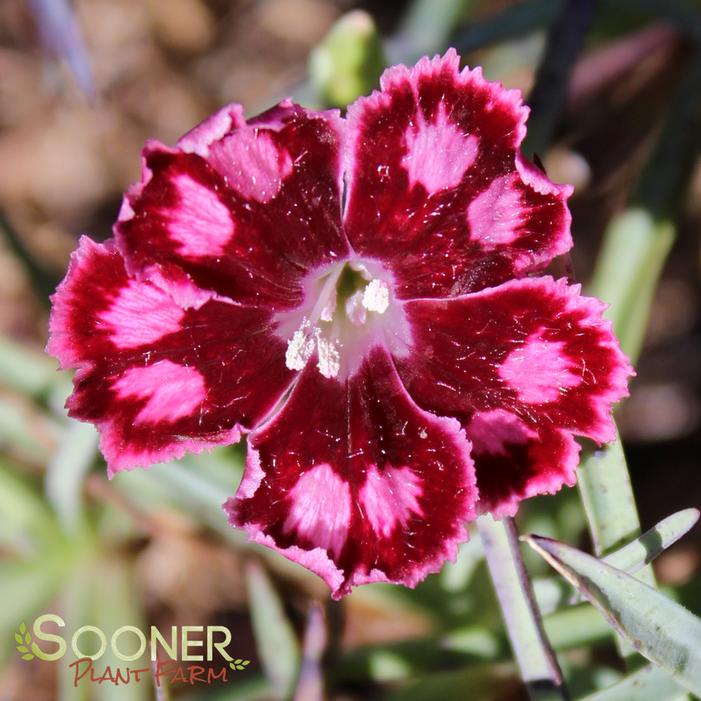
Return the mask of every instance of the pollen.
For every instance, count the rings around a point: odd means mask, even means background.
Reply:
[[[305,318],[302,322],[300,328],[296,330],[288,343],[285,359],[286,367],[292,370],[302,370],[313,353],[315,348],[316,336],[309,320]]]
[[[382,314],[386,311],[389,305],[389,289],[386,283],[378,279],[373,279],[368,283],[363,292],[362,304],[368,311],[375,312]]]
[[[320,328],[312,325],[309,319],[305,318],[288,342],[285,360],[287,368],[298,371],[303,369],[316,350],[317,358],[317,368],[322,375],[327,378],[333,378],[338,375],[340,368],[340,355],[339,344],[337,340],[329,340],[323,336]]]
[[[325,377],[329,379],[334,378],[338,375],[340,368],[340,354],[338,346],[336,342],[326,340],[320,335],[317,336],[317,348],[318,358],[317,367],[320,373]]]

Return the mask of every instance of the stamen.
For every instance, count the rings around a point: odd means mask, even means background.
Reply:
[[[326,340],[319,334],[317,334],[318,361],[317,366],[321,374],[328,379],[333,378],[338,375],[340,368],[340,354],[336,342]]]
[[[346,300],[345,309],[347,318],[356,326],[360,326],[366,322],[367,315],[367,311],[362,302],[363,300],[363,294],[361,291],[357,291]]]
[[[336,309],[337,299],[337,293],[336,289],[332,289],[329,293],[327,302],[320,312],[320,320],[324,322],[331,322]]]
[[[382,314],[386,311],[389,305],[389,289],[386,283],[378,279],[372,279],[365,288],[363,294],[362,304],[368,311],[375,312]]]
[[[316,337],[318,330],[312,331],[310,320],[304,318],[299,329],[295,331],[292,337],[288,342],[285,361],[288,368],[292,370],[302,370],[305,366],[308,360],[314,352]]]
[[[370,313],[384,314],[390,305],[389,285],[381,279],[371,279],[369,271],[362,265],[342,264],[320,279],[320,288],[310,314],[304,317],[299,327],[288,340],[285,358],[286,365],[290,370],[302,371],[315,353],[319,372],[326,378],[335,378],[340,373],[342,340],[358,334],[364,334],[373,332],[362,328],[371,321]]]

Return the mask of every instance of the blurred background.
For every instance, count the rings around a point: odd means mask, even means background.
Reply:
[[[240,0],[3,0],[0,4],[0,700],[155,699],[152,683],[74,687],[66,664],[19,660],[12,633],[47,610],[61,614],[71,629],[90,622],[107,630],[123,625],[226,625],[233,631],[235,655],[252,662],[223,685],[161,689],[158,694],[189,701],[255,699],[319,699],[322,677],[328,699],[520,699],[520,689],[478,544],[466,544],[457,561],[412,591],[380,585],[365,586],[339,604],[330,604],[322,582],[279,557],[252,546],[227,526],[220,505],[237,487],[244,455],[239,446],[107,480],[93,428],[68,421],[62,408],[71,382],[44,353],[50,294],[60,280],[80,234],[109,239],[124,189],[139,177],[139,151],[148,137],[170,143],[226,102],[241,102],[251,117],[289,94],[307,106],[341,105],[375,86],[382,66],[455,47],[468,65],[483,65],[486,77],[523,90],[533,110],[526,154],[539,156],[553,181],[573,183],[573,262],[577,278],[607,299],[630,258],[644,254],[651,284],[626,288],[649,301],[649,319],[620,318],[632,356],[641,350],[631,396],[620,409],[619,421],[644,528],[680,508],[701,505],[701,314],[700,275],[701,209],[701,3],[690,0],[460,0],[408,1]],[[573,691],[586,694],[621,675],[608,629],[593,610],[583,607],[551,613],[545,620]],[[519,516],[520,527],[586,547],[585,522],[575,489],[529,503]],[[701,528],[656,561],[659,583],[697,613],[701,610]],[[544,564],[528,560],[536,577],[550,576]]]

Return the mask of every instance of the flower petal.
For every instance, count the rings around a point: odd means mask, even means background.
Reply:
[[[474,460],[480,497],[478,506],[480,513],[492,513],[495,518],[515,515],[521,500],[538,495],[557,492],[564,485],[573,486],[576,481],[575,471],[579,461],[579,445],[569,432],[546,426],[534,426],[502,408],[489,411],[475,413],[466,423],[465,430],[472,443],[472,456]]]
[[[413,399],[424,409],[460,419],[474,443],[479,483],[489,461],[484,454],[508,456],[517,462],[509,467],[502,458],[496,468],[505,473],[526,470],[517,484],[505,485],[501,497],[492,500],[498,504],[512,494],[530,495],[556,489],[556,481],[570,483],[574,459],[571,439],[558,432],[582,435],[601,443],[615,438],[610,406],[627,394],[627,381],[632,371],[613,336],[610,323],[603,319],[603,303],[581,295],[579,285],[569,286],[566,281],[544,278],[515,280],[491,289],[449,300],[415,300],[403,304],[413,336],[413,352],[403,358],[395,358],[400,375]],[[556,466],[548,464],[557,457],[562,461]],[[490,500],[490,489],[485,490],[485,500]]]
[[[77,368],[73,393],[67,403],[70,416],[95,423],[101,431],[101,449],[107,460],[110,472],[160,462],[214,446],[238,441],[241,429],[253,426],[270,411],[291,381],[291,373],[284,365],[284,343],[273,334],[269,312],[256,308],[246,308],[201,290],[181,279],[176,300],[167,287],[128,277],[123,259],[112,242],[100,245],[83,236],[66,278],[53,298],[48,352],[58,357],[63,367]]]
[[[311,366],[304,370],[284,408],[269,423],[250,435],[248,467],[237,495],[225,504],[232,524],[246,528],[252,539],[274,548],[323,577],[337,598],[349,592],[353,585],[374,581],[400,582],[412,587],[455,555],[457,544],[466,538],[463,522],[473,517],[476,494],[469,444],[456,420],[436,417],[419,409],[407,395],[386,352],[378,347],[371,351],[356,374],[344,382],[326,379]]]
[[[484,80],[480,69],[459,72],[459,58],[452,48],[445,56],[422,60],[412,69],[399,66],[388,69],[381,79],[381,91],[360,99],[349,108],[350,143],[348,160],[349,194],[345,219],[348,238],[358,254],[382,259],[394,270],[399,298],[455,296],[471,292],[544,268],[553,258],[571,248],[570,216],[566,203],[571,187],[555,185],[522,157],[519,147],[524,135],[527,110],[522,104],[520,93]]]
[[[246,124],[242,122],[241,111],[230,105],[182,138],[175,150],[151,141],[144,150],[142,180],[127,193],[115,231],[118,246],[125,257],[130,274],[149,278],[155,270],[170,279],[186,272],[201,288],[215,291],[238,302],[288,310],[300,304],[303,297],[302,280],[306,273],[346,255],[349,246],[341,229],[341,154],[345,125],[336,112],[312,113],[287,101]]]
[[[178,140],[177,147],[187,153],[196,153],[204,158],[208,157],[210,145],[221,140],[228,134],[245,126],[245,120],[242,105],[233,103],[223,107],[188,132]]]

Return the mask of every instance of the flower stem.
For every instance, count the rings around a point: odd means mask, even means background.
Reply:
[[[557,659],[546,637],[541,618],[534,596],[529,576],[522,558],[516,525],[511,517],[496,521],[488,514],[477,519],[477,527],[482,541],[489,570],[502,612],[510,642],[523,680],[532,701],[562,701],[569,698]]]

